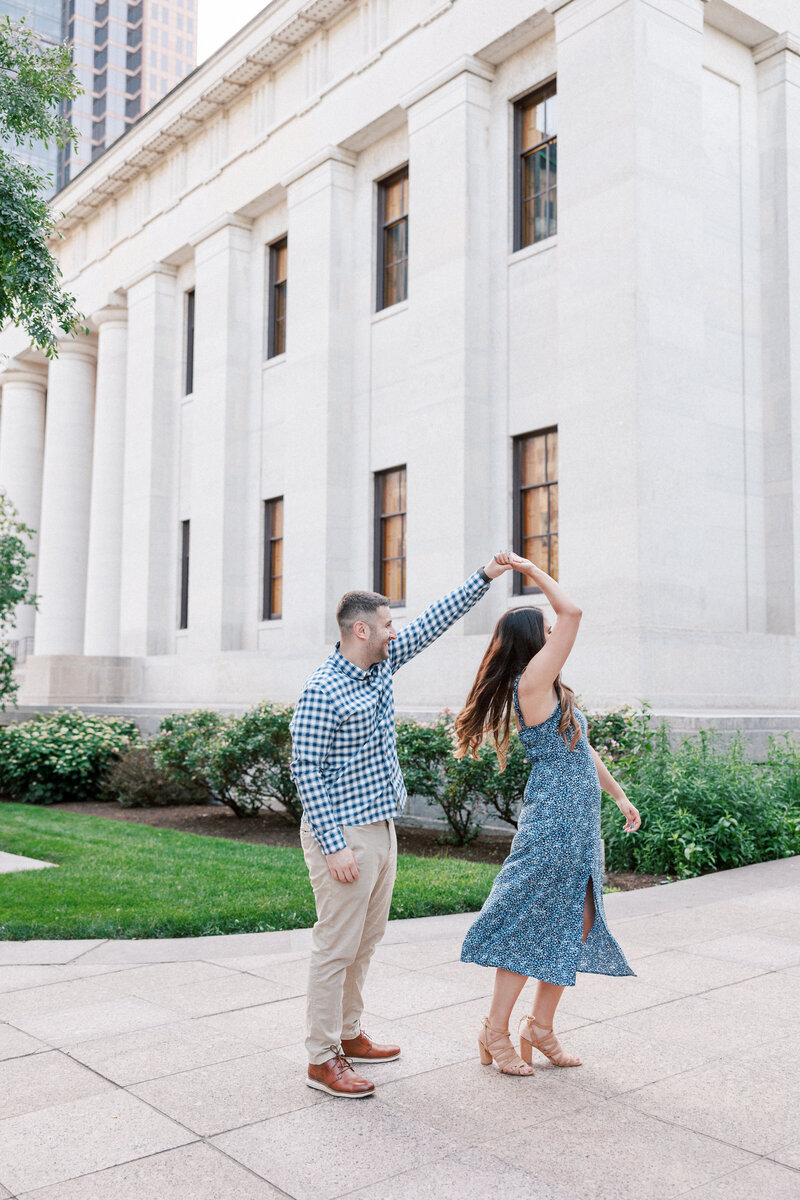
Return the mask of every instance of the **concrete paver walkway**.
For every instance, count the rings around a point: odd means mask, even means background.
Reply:
[[[0,851],[0,873],[9,873],[22,871],[43,869],[56,866],[55,864],[42,860],[38,860],[24,856],[9,853],[4,851]]]
[[[606,898],[609,921],[639,975],[629,980],[584,975],[564,996],[557,1025],[566,1046],[585,1060],[577,1070],[557,1070],[541,1059],[532,1079],[511,1079],[478,1064],[476,1038],[494,973],[457,960],[469,916],[393,922],[370,971],[365,1027],[373,1037],[402,1043],[403,1057],[373,1070],[378,1096],[354,1102],[336,1100],[304,1087],[303,1019],[309,931],[156,941],[0,943],[0,1198],[47,1200],[329,1200],[345,1196],[362,1200],[486,1200],[499,1194],[544,1200],[625,1200],[690,1196],[695,1200],[798,1200],[800,1193],[800,857]]]

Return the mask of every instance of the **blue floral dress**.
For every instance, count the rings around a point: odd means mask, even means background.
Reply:
[[[529,727],[523,722],[515,681],[514,702],[520,726],[520,736],[531,769],[511,850],[478,917],[466,935],[460,960],[508,970],[554,984],[574,985],[577,971],[619,976],[635,975],[608,928],[603,907],[600,820],[601,789],[587,738],[587,722],[581,711],[574,710],[583,736],[572,751],[559,731],[560,705],[543,723]],[[589,878],[592,882],[596,916],[586,941],[582,942],[584,901]]]

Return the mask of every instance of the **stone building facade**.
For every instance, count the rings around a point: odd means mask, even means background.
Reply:
[[[790,0],[492,0],[276,0],[58,194],[63,274],[91,323],[91,337],[66,342],[48,367],[13,328],[1,333],[0,481],[36,532],[39,611],[19,614],[23,702],[173,706],[291,699],[335,640],[334,604],[348,587],[389,587],[399,625],[513,540],[552,566],[586,613],[566,677],[592,705],[647,699],[657,710],[690,716],[757,711],[779,728],[800,708],[800,439],[800,20]],[[495,620],[509,604],[542,602],[501,579],[471,614],[397,677],[398,704],[420,712],[460,704]]]

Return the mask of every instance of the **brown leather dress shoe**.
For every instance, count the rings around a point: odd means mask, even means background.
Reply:
[[[353,1062],[385,1062],[397,1059],[400,1054],[400,1047],[393,1045],[383,1045],[374,1043],[362,1029],[358,1036],[352,1039],[342,1039],[342,1049],[347,1058]]]
[[[332,1058],[321,1064],[309,1064],[307,1082],[308,1086],[335,1096],[345,1098],[360,1098],[374,1094],[375,1088],[373,1083],[359,1076],[341,1052],[337,1052]]]

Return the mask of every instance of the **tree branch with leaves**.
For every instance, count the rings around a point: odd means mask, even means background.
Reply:
[[[34,532],[21,521],[18,513],[4,491],[0,491],[0,709],[5,709],[7,702],[15,700],[19,686],[14,678],[15,658],[8,644],[8,638],[14,627],[18,609],[24,605],[36,605],[36,597],[33,593],[29,561],[35,556],[28,546]]]
[[[62,104],[80,95],[83,90],[73,74],[69,46],[42,47],[33,31],[22,22],[13,22],[7,17],[0,21],[0,140],[6,145],[0,145],[0,327],[10,322],[26,330],[33,345],[50,358],[57,357],[57,338],[83,331],[85,318],[76,310],[75,298],[61,289],[61,269],[48,244],[55,232],[55,217],[44,194],[52,178],[17,160],[7,147],[34,141],[65,147],[78,137],[61,110]]]

